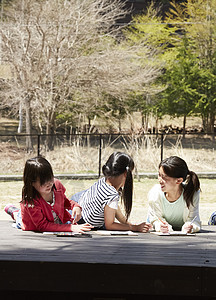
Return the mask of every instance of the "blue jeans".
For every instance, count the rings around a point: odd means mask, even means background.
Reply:
[[[16,222],[14,227],[18,229],[21,229],[22,223],[21,213],[21,209],[20,209],[17,215]]]
[[[78,203],[78,205],[81,197],[81,195],[87,190],[83,190],[83,191],[78,192],[73,195],[71,195],[73,196],[69,199],[72,200]]]
[[[79,192],[78,192],[73,195],[71,195],[73,196],[69,199],[72,200],[78,203],[79,204],[81,196],[86,190],[84,190]],[[81,216],[81,219],[76,223],[80,224],[84,224],[85,222],[83,218]],[[69,213],[72,214],[72,210],[70,210]]]
[[[81,196],[86,190],[85,190],[78,192],[73,195],[70,200],[73,200],[79,204],[80,204],[80,200]],[[105,225],[105,224],[101,227],[96,227],[93,229],[91,230],[98,230],[96,229],[106,230]],[[86,223],[82,217],[81,218],[77,223],[80,224]],[[71,211],[70,213],[72,213]]]

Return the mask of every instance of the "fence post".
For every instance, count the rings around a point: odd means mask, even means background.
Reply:
[[[163,134],[161,134],[161,162],[163,159],[163,143],[164,139],[163,138]]]
[[[99,179],[101,175],[101,160],[102,146],[102,140],[101,136],[102,136],[100,133],[99,138],[99,170],[98,175]]]
[[[40,156],[40,135],[38,135],[37,142],[37,155]]]

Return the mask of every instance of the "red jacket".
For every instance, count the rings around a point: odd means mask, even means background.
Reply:
[[[22,228],[23,230],[38,231],[42,232],[47,231],[71,231],[71,224],[64,224],[68,221],[72,221],[71,215],[66,209],[72,210],[76,206],[81,207],[75,201],[67,199],[65,195],[65,188],[59,180],[55,179],[53,189],[55,198],[55,202],[53,207],[49,204],[41,197],[34,200],[34,205],[32,205],[21,203]],[[58,216],[63,224],[58,224],[54,223],[54,218],[52,212],[52,208]]]

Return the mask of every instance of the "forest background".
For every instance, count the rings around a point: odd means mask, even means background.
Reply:
[[[162,4],[167,1],[154,1],[139,15],[133,15],[130,23],[123,22],[129,12],[124,5],[128,1],[110,0],[65,1],[57,0],[36,1],[22,0],[7,1],[3,0],[1,4],[0,53],[0,65],[1,83],[0,87],[1,111],[9,113],[20,120],[18,132],[29,134],[33,132],[53,134],[62,128],[67,132],[78,132],[98,130],[100,132],[122,132],[122,122],[126,116],[131,118],[131,128],[133,132],[133,112],[139,112],[141,116],[140,130],[147,132],[151,126],[158,130],[158,121],[164,116],[183,117],[182,131],[185,131],[187,116],[199,116],[202,120],[200,126],[204,132],[213,133],[216,112],[215,103],[215,58],[216,42],[215,18],[216,1],[190,1],[177,3],[170,1],[166,12]],[[47,136],[47,147],[52,148],[52,143]],[[155,124],[149,124],[149,118],[154,116]],[[31,137],[28,137],[28,148],[32,148]]]
[[[1,5],[0,48],[0,102],[1,116],[5,118],[9,116],[18,128],[18,136],[11,138],[1,136],[1,174],[21,174],[25,159],[35,154],[35,142],[32,134],[39,134],[43,136],[44,154],[54,166],[55,173],[71,170],[78,172],[94,170],[97,153],[97,148],[82,140],[60,141],[56,144],[54,134],[95,133],[127,133],[131,136],[130,140],[120,144],[121,148],[133,155],[138,166],[138,170],[156,171],[160,157],[160,146],[156,137],[143,136],[147,133],[166,133],[170,131],[183,134],[169,141],[169,146],[165,156],[176,154],[184,158],[193,171],[216,170],[214,154],[215,146],[214,138],[215,128],[215,88],[216,54],[215,19],[216,1],[154,1],[137,15],[131,13],[125,3],[129,1],[107,0],[62,1],[58,0],[15,0],[11,1],[3,0]],[[187,120],[192,131],[204,133],[202,141],[197,143],[194,138],[187,136],[188,129]],[[108,142],[104,147],[103,162],[113,149],[113,143]],[[174,126],[176,117],[183,122]],[[125,22],[129,14],[132,21]],[[188,152],[182,151],[185,144]],[[6,119],[1,119],[4,125]]]

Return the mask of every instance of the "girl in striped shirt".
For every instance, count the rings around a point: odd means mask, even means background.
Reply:
[[[132,172],[134,168],[134,160],[128,155],[121,152],[114,152],[108,159],[102,169],[104,177],[100,179],[88,189],[72,196],[72,200],[77,201],[82,208],[82,217],[79,223],[81,222],[90,224],[96,228],[101,228],[109,230],[128,230],[142,232],[147,232],[151,227],[151,225],[144,222],[138,225],[132,224],[128,221],[132,207],[133,179]],[[120,197],[122,198],[125,214],[122,213],[118,204]],[[115,219],[119,220],[117,223]]]

